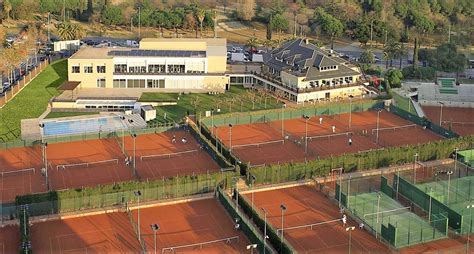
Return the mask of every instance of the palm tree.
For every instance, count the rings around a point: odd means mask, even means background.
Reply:
[[[402,58],[406,56],[408,53],[405,47],[404,48],[404,43],[400,43],[400,47],[398,49],[396,53],[396,58],[399,58],[399,67],[401,70],[402,66]]]
[[[198,20],[200,24],[200,37],[202,38],[203,23],[205,16],[205,11],[201,8],[197,8],[195,12],[195,15]]]
[[[260,43],[256,37],[252,37],[250,38],[246,41],[246,42],[245,46],[249,48],[251,52],[255,52],[254,51],[260,44]]]
[[[62,22],[57,25],[57,32],[61,40],[74,40],[82,38],[84,35],[84,31],[80,25],[69,22]]]
[[[386,68],[388,68],[388,61],[390,61],[390,67],[394,66],[393,65],[393,59],[397,56],[397,52],[399,52],[400,48],[400,43],[395,41],[391,41],[385,45],[384,50],[384,58],[386,61]]]

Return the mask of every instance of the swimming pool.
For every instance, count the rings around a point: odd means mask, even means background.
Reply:
[[[126,123],[117,116],[110,117],[101,117],[80,119],[58,120],[51,120],[43,121],[44,126],[43,131],[43,136],[47,137],[52,136],[73,135],[87,133],[92,133],[107,132],[117,130],[127,129],[128,127]]]

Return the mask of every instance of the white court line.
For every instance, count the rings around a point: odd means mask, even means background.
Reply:
[[[53,251],[52,241],[50,240],[55,239],[56,239],[58,244],[59,249],[59,253],[63,253],[61,246],[60,238],[75,236],[78,237],[81,235],[89,234],[93,233],[102,232],[112,231],[114,236],[116,235],[115,232],[116,232],[114,229],[110,228],[109,229],[99,230],[95,230],[78,233],[74,233],[68,234],[58,235],[49,237],[50,247],[51,254],[55,254]],[[109,238],[107,237],[107,241],[108,246],[114,246],[111,242]],[[86,250],[92,245],[88,245],[84,247]],[[74,249],[69,249],[64,251],[68,252],[71,250],[76,250]],[[80,248],[78,249],[82,249],[84,248]],[[116,236],[115,239],[117,239]]]

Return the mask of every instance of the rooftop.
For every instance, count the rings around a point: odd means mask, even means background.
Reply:
[[[334,52],[321,49],[310,43],[304,39],[297,39],[286,42],[282,47],[273,50],[263,56],[265,64],[274,69],[280,71],[285,71],[294,75],[306,77],[306,80],[312,80],[330,78],[337,78],[343,76],[351,76],[360,75],[359,71],[354,70],[349,62],[341,58]],[[325,68],[325,70],[320,70],[321,68]],[[335,66],[335,70],[331,68]]]

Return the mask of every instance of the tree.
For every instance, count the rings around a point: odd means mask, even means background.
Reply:
[[[201,8],[197,8],[195,12],[196,17],[199,22],[200,26],[200,36],[202,39],[202,33],[203,23],[205,15],[205,11]]]
[[[283,30],[287,30],[289,25],[288,21],[282,14],[278,14],[272,15],[271,23],[272,21],[272,28],[276,30],[280,35]]]
[[[120,8],[116,6],[108,6],[110,7],[105,7],[103,11],[102,10],[101,20],[104,25],[110,26],[110,25],[114,26],[119,25],[123,23],[123,16],[121,8]]]
[[[244,21],[250,21],[255,15],[255,10],[256,4],[255,0],[242,0],[242,1],[237,9],[237,14],[240,19]]]
[[[356,27],[354,31],[354,35],[358,40],[360,43],[367,44],[370,38],[370,22],[368,22],[366,18],[361,18],[357,23]]]
[[[10,1],[11,0],[4,0],[3,3],[3,9],[6,15],[6,19],[10,19],[10,13],[12,10],[12,5]]]
[[[270,14],[269,19],[267,23],[266,32],[266,39],[268,40],[272,40],[272,29],[273,31],[272,22],[272,14],[271,16]]]
[[[64,22],[60,23],[56,26],[58,35],[59,36],[61,40],[72,40],[81,39],[84,35],[84,31],[80,25],[78,24],[73,23],[69,22]]]
[[[403,78],[403,73],[398,69],[389,69],[385,74],[385,78],[392,88],[397,88],[401,87],[401,81]]]
[[[360,62],[364,64],[368,64],[369,65],[374,63],[375,62],[375,58],[373,53],[371,49],[367,47],[361,55],[359,61]]]
[[[425,59],[429,62],[429,66],[434,67],[437,71],[450,72],[455,72],[457,73],[463,71],[467,63],[467,59],[465,55],[457,51],[457,46],[451,43],[447,43],[439,46],[434,50],[427,50],[428,55]]]
[[[245,46],[249,48],[251,52],[255,52],[254,51],[259,45],[260,44],[257,38],[255,37],[251,37],[253,38],[249,38],[246,43]]]
[[[390,66],[394,66],[392,64],[392,60],[397,56],[399,51],[400,51],[400,43],[399,43],[395,41],[389,41],[384,47],[384,54],[386,62],[386,68],[388,68],[388,63],[390,60]]]
[[[344,27],[341,21],[331,15],[326,13],[322,8],[318,7],[315,11],[314,18],[315,22],[320,25],[322,30],[325,34],[329,35],[331,39],[331,47],[332,49],[334,45],[334,38],[338,37],[342,34]]]

